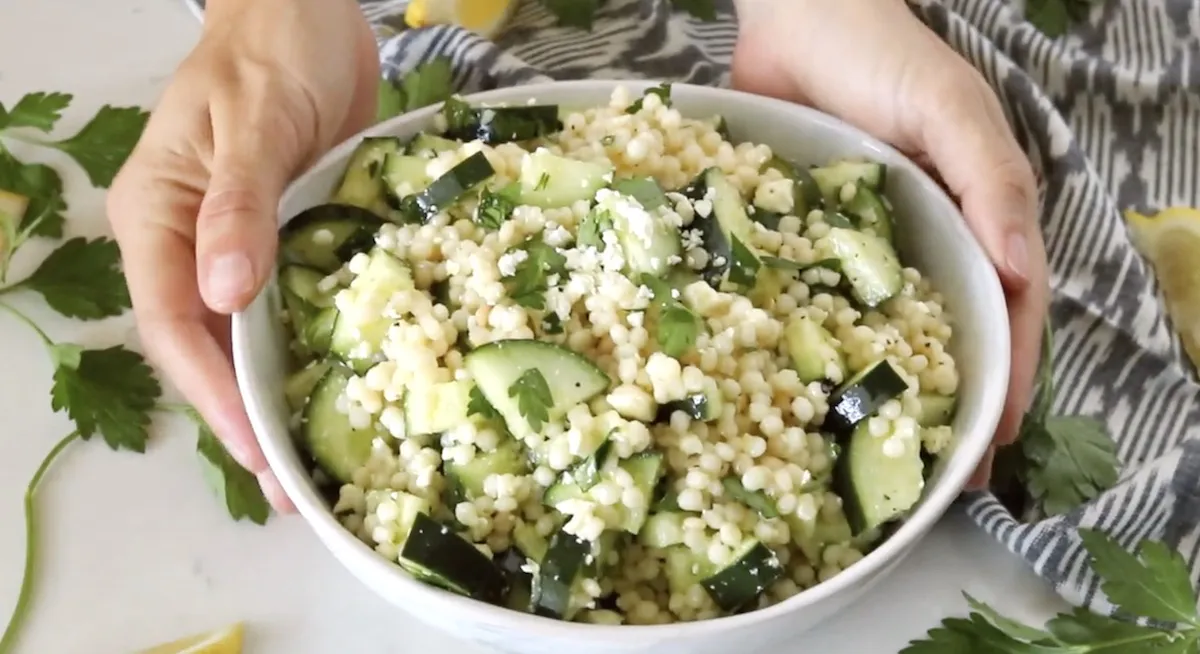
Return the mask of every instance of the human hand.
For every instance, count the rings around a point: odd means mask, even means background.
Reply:
[[[995,438],[995,446],[1014,442],[1032,394],[1049,296],[1046,254],[1038,223],[1036,182],[1029,163],[1013,137],[998,100],[981,75],[913,15],[902,0],[737,0],[739,35],[731,69],[735,88],[803,103],[839,117],[889,143],[935,170],[962,206],[966,220],[997,269],[1007,296],[1012,344],[1012,368],[1006,404]],[[994,445],[968,485],[975,490],[986,487],[991,473]]]
[[[107,210],[121,251],[140,334],[148,355],[193,404],[236,459],[256,476],[277,511],[292,508],[264,460],[240,399],[230,358],[228,314],[241,310],[255,297],[272,272],[277,242],[277,204],[287,183],[327,150],[371,123],[380,71],[374,37],[355,0],[210,0],[202,39],[180,68],[159,102],[138,145],[112,185]]]

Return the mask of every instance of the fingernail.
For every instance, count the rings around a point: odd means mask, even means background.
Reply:
[[[1006,257],[1006,265],[1013,274],[1024,281],[1028,281],[1028,275],[1029,259],[1027,239],[1023,233],[1013,233],[1008,238]]]
[[[249,259],[243,252],[233,252],[220,255],[212,260],[208,268],[207,283],[210,298],[221,306],[216,308],[226,308],[236,304],[244,295],[252,290],[254,285],[253,268]]]

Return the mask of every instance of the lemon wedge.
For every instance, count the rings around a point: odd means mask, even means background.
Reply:
[[[191,636],[169,643],[156,646],[136,654],[242,654],[244,625],[239,622],[211,632]]]
[[[433,25],[450,24],[457,25],[487,38],[491,38],[501,30],[511,14],[518,0],[412,0],[407,7],[405,14],[405,22],[409,27],[418,28]]]
[[[1163,293],[1172,323],[1180,335],[1187,355],[1196,367],[1200,369],[1200,210],[1186,207],[1172,207],[1150,217],[1130,210],[1125,215],[1135,245],[1150,262]]]

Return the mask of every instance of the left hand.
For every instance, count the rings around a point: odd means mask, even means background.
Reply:
[[[836,116],[897,147],[919,162],[929,163],[960,202],[968,224],[997,269],[1007,295],[1012,344],[1012,368],[1006,404],[995,438],[995,446],[1014,442],[1032,394],[1049,297],[1047,255],[1039,227],[1036,182],[1029,163],[1006,122],[999,100],[981,75],[912,14],[903,0],[736,0],[740,31],[732,67],[733,83],[739,89],[807,104]],[[985,489],[991,473],[994,446],[981,464],[968,487]]]

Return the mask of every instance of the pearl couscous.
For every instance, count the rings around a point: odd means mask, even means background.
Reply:
[[[852,566],[919,500],[931,460],[949,445],[958,374],[947,348],[952,330],[940,297],[915,269],[902,267],[892,243],[892,206],[885,197],[886,167],[866,160],[800,167],[776,155],[768,145],[733,142],[722,119],[683,117],[664,84],[635,99],[619,88],[606,106],[568,112],[555,106],[473,107],[455,98],[447,102],[433,131],[410,139],[364,139],[329,203],[307,210],[283,229],[279,280],[297,364],[287,388],[295,431],[321,481],[337,491],[333,510],[348,530],[422,581],[489,602],[558,619],[610,624],[651,624],[707,619],[777,603]]]

